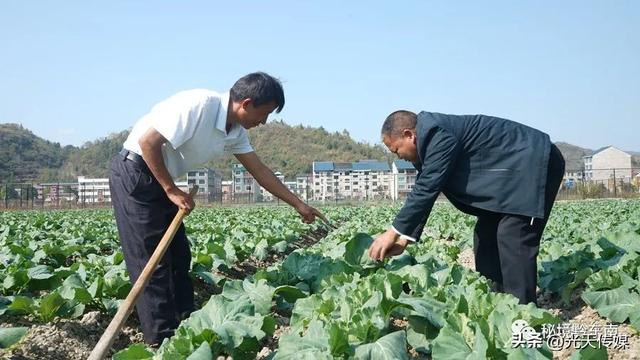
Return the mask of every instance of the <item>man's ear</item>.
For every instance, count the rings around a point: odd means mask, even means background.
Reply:
[[[243,99],[240,104],[241,104],[242,109],[246,110],[246,108],[250,105],[248,104],[252,104],[252,99],[250,98],[245,98],[247,99]]]
[[[415,135],[415,130],[411,129],[404,129],[402,132],[402,137],[414,141],[416,136]]]

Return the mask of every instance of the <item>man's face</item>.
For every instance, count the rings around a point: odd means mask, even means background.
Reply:
[[[273,112],[277,108],[277,104],[274,102],[263,104],[258,106],[254,106],[252,99],[246,99],[241,102],[241,105],[237,113],[238,121],[243,128],[248,129],[255,127],[261,124],[265,124],[267,120],[269,114]]]
[[[383,137],[383,142],[391,152],[397,155],[401,159],[414,163],[418,161],[418,155],[417,151],[415,130],[411,129],[405,129],[398,135],[388,135]]]

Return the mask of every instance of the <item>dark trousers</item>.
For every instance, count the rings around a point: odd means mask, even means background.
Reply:
[[[118,154],[112,159],[109,177],[110,190],[117,226],[126,264],[132,284],[136,281],[177,212],[177,207],[168,198],[160,185],[143,162],[137,163]],[[154,272],[148,284],[136,303],[136,309],[146,343],[155,344],[172,335],[180,320],[194,310],[194,301],[193,286],[189,275],[191,254],[183,223],[181,225],[170,246]]]
[[[541,238],[562,180],[564,174],[565,162],[558,148],[552,144],[550,155],[545,192],[545,219],[534,218],[533,223],[531,217],[509,214],[497,213],[469,207],[461,204],[453,204],[463,211],[478,217],[474,232],[474,250],[476,270],[481,274],[497,283],[497,287],[502,291],[513,295],[518,298],[521,304],[536,303],[537,269],[537,258]]]

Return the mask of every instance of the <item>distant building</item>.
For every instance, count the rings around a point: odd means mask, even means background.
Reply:
[[[257,182],[249,172],[240,164],[233,164],[232,167],[233,195],[233,202],[255,202],[260,201],[261,196],[259,184]]]
[[[39,195],[38,196],[43,198],[44,204],[57,205],[66,202],[76,202],[78,198],[78,183],[42,183],[36,187],[38,191]]]
[[[563,177],[563,182],[564,186],[568,188],[572,188],[584,180],[584,171],[580,170],[570,170],[566,171]]]
[[[188,193],[190,189],[189,186],[188,181],[177,181],[175,182],[174,182],[176,186],[177,187],[181,190]]]
[[[296,177],[296,184],[295,193],[298,197],[304,201],[309,201],[312,197],[312,190],[311,186],[312,182],[312,178],[311,174],[297,174]]]
[[[388,163],[382,161],[372,160],[363,160],[349,163],[340,163],[327,161],[313,162],[312,167],[312,180],[313,200],[320,201],[350,199],[365,200],[376,199],[391,198],[391,188],[392,178],[391,169]]]
[[[264,187],[260,186],[260,193],[262,200],[262,201],[269,202],[276,200],[275,196],[266,190]],[[285,182],[285,178],[284,176],[281,172],[277,171],[274,173],[278,180],[284,184]]]
[[[207,201],[221,201],[222,195],[222,178],[219,172],[215,171],[215,170],[204,167],[205,168],[193,169],[187,172],[187,182],[190,188],[197,184],[199,188],[198,190],[197,197],[203,198]]]
[[[227,203],[232,202],[233,198],[233,181],[231,180],[225,180],[224,182],[223,180],[221,184],[222,188],[222,201],[223,203]]]
[[[592,155],[583,157],[584,162],[585,178],[587,180],[601,182],[609,187],[608,182],[615,178],[616,183],[630,183],[632,176],[632,159],[631,155],[612,146],[599,149]]]
[[[392,162],[393,184],[393,190],[392,192],[394,200],[399,199],[404,199],[412,190],[415,184],[417,176],[417,171],[411,162],[403,160],[396,160]]]
[[[84,176],[78,176],[78,202],[84,204],[94,204],[111,202],[111,196],[109,188],[109,178],[88,178]]]

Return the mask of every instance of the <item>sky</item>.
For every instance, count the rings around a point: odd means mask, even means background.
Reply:
[[[484,114],[508,118],[548,132],[553,141],[563,141],[591,149],[612,145],[625,150],[640,151],[640,1],[251,1],[47,1],[3,0],[0,4],[0,123],[19,123],[48,140],[76,146],[129,128],[158,102],[181,90],[200,88],[226,92],[239,77],[256,70],[265,71],[281,79],[287,100],[284,110],[270,118],[335,131],[347,130],[355,140],[380,144],[380,128],[386,115],[397,109],[458,114]]]

